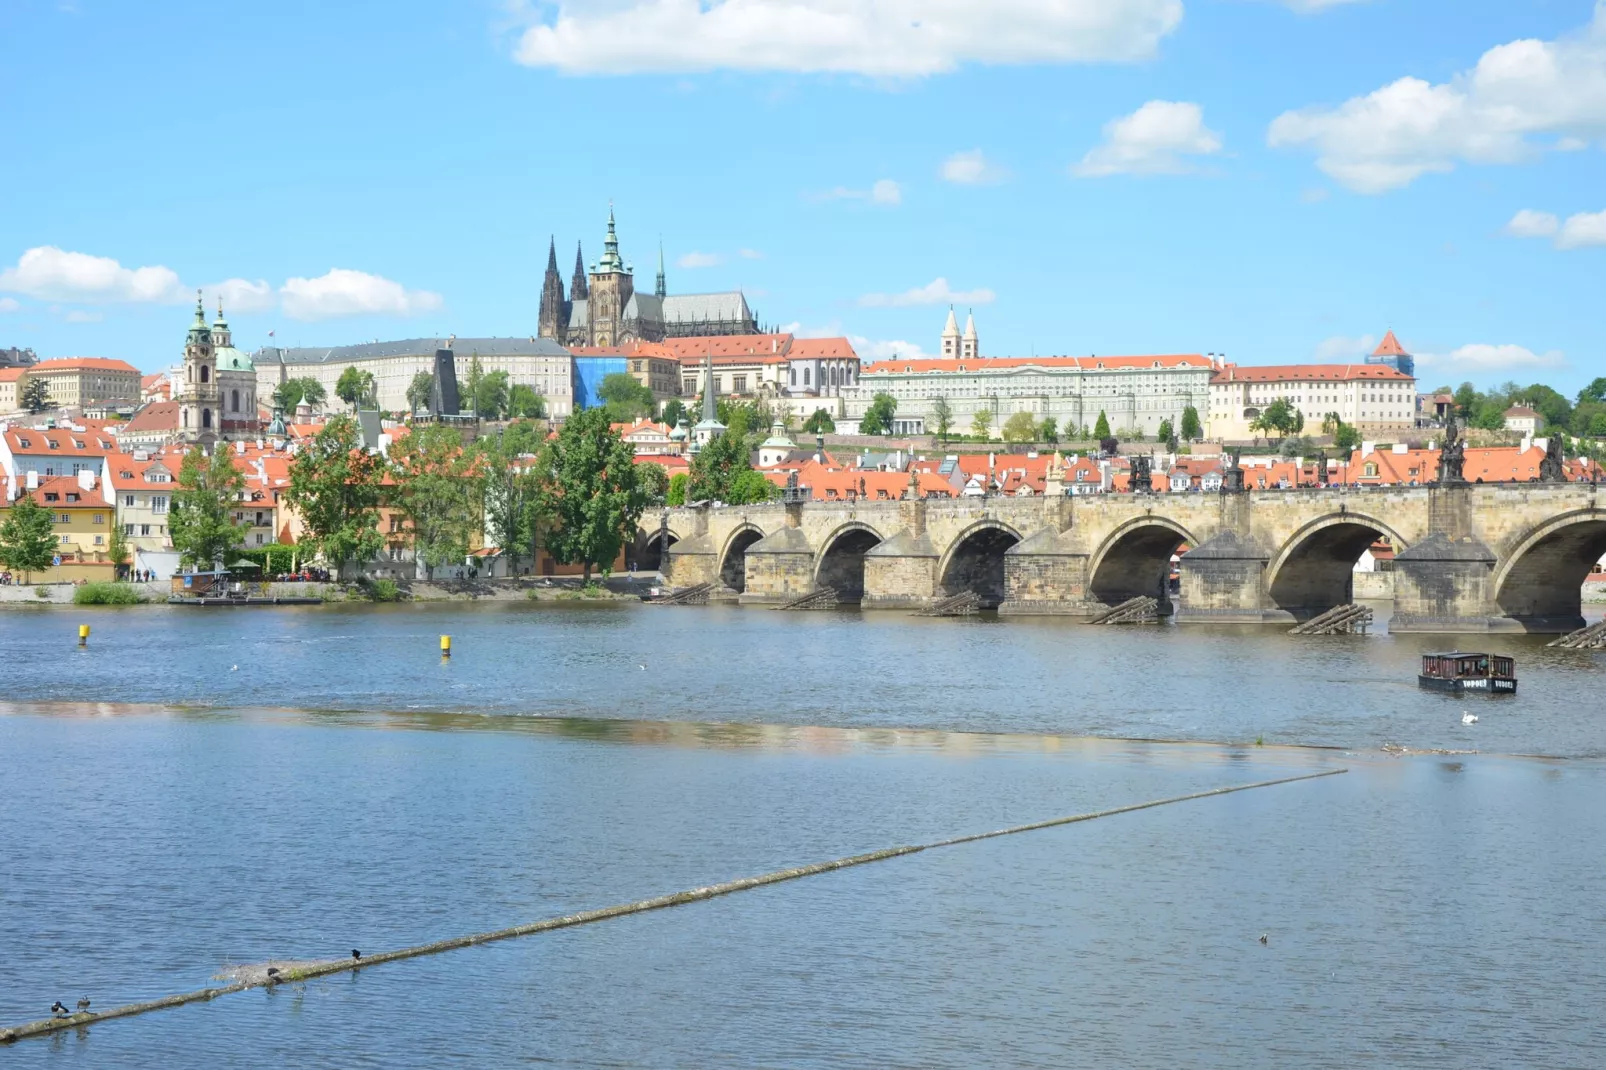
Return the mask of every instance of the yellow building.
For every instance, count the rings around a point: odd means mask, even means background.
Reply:
[[[76,357],[40,361],[27,369],[27,377],[41,379],[46,383],[49,406],[57,408],[66,407],[79,408],[96,403],[110,401],[124,401],[137,402],[141,396],[141,376],[138,370],[124,361],[104,358]]]
[[[21,409],[20,394],[24,382],[25,368],[0,368],[0,413],[12,413]]]
[[[38,479],[36,488],[18,487],[13,493],[26,493],[52,514],[52,533],[56,537],[59,563],[29,575],[30,582],[43,583],[79,580],[110,580],[115,578],[115,569],[109,557],[112,526],[115,522],[115,511],[104,495],[100,481],[94,473],[84,470],[77,478],[68,476]],[[8,515],[13,499],[8,495],[0,514],[0,523]]]

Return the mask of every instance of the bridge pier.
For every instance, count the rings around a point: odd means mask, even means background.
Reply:
[[[704,583],[718,583],[720,547],[715,545],[710,535],[709,506],[704,505],[684,510],[691,514],[691,534],[668,547],[664,552],[660,570],[666,584],[671,587],[689,587]]]
[[[778,604],[813,591],[816,553],[801,529],[802,503],[788,503],[785,507],[785,520],[780,528],[745,549],[745,585],[739,597],[740,604]]]
[[[862,608],[885,609],[924,608],[938,598],[940,556],[927,531],[927,505],[923,499],[906,499],[898,502],[899,531],[864,553],[864,563]]]
[[[1271,555],[1251,537],[1232,529],[1224,529],[1184,555],[1179,563],[1180,601],[1176,614],[1177,623],[1271,623],[1293,620],[1293,615],[1271,607],[1267,595],[1265,578]]]
[[[1459,538],[1437,531],[1396,557],[1394,565],[1394,612],[1389,624],[1390,632],[1467,633],[1525,630],[1520,624],[1499,614],[1494,605],[1490,581],[1497,557],[1481,542],[1466,534]]]

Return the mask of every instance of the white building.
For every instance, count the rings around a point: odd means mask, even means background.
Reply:
[[[1525,405],[1514,405],[1503,412],[1505,430],[1518,433],[1526,437],[1532,437],[1537,433],[1544,418],[1535,410]]]
[[[1318,434],[1327,414],[1336,414],[1340,420],[1369,434],[1403,432],[1415,427],[1417,400],[1414,378],[1388,365],[1376,364],[1243,366],[1228,363],[1220,367],[1209,381],[1209,418],[1206,430],[1210,438],[1233,440],[1255,437],[1249,426],[1274,400],[1285,399],[1304,416],[1306,434]]]

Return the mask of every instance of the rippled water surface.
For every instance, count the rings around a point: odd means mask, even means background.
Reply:
[[[1297,640],[1273,631],[1153,628],[609,605],[233,611],[3,612],[0,630],[10,656],[0,678],[0,1026],[89,994],[99,1007],[198,988],[227,965],[400,947],[862,851],[1302,772],[1348,767],[1349,773],[934,851],[679,908],[194,1005],[0,1048],[0,1063],[189,1067],[229,1065],[886,1066],[1605,1066],[1606,711],[1600,655],[1556,652],[1525,638],[1482,641],[1517,656],[1523,694],[1514,700],[1458,700],[1416,691],[1417,636]],[[79,621],[94,625],[89,650],[75,649]],[[441,632],[455,636],[449,665],[436,652]]]

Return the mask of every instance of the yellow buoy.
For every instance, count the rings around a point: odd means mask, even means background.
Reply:
[[[79,643],[80,646],[85,646],[91,631],[90,625],[85,624],[81,624],[78,629]]]
[[[448,659],[451,655],[451,637],[443,634],[440,638],[440,644],[441,656]]]

